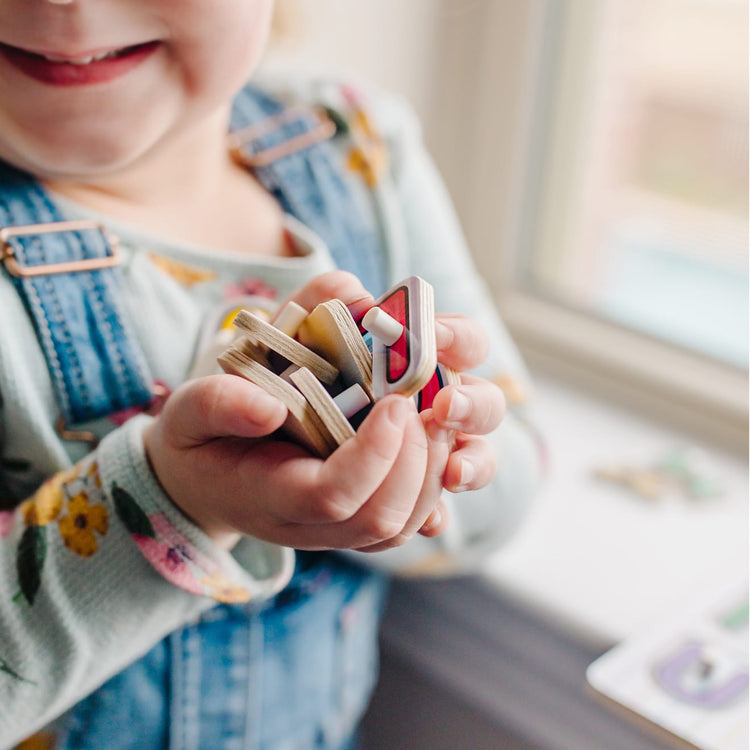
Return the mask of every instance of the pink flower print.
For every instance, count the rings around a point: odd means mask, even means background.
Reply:
[[[266,283],[260,278],[250,276],[243,279],[237,283],[233,283],[225,285],[224,294],[225,299],[230,300],[236,297],[246,295],[253,295],[272,300],[276,299],[277,295],[277,290]]]
[[[362,92],[360,90],[349,84],[342,84],[340,87],[340,92],[343,98],[349,106],[356,109],[361,107],[363,98]]]
[[[171,392],[169,386],[161,380],[154,380],[154,394],[148,403],[142,406],[133,407],[129,407],[113,413],[109,415],[108,419],[117,426],[121,426],[130,419],[138,414],[145,413],[151,415],[158,415]]]
[[[8,511],[0,511],[0,539],[5,538],[12,530],[14,523],[15,513]]]
[[[174,548],[181,550],[185,558],[189,560],[203,571],[213,574],[218,568],[217,563],[203,554],[193,545],[188,542],[175,528],[164,513],[153,513],[149,517],[153,528],[157,538],[169,544]]]
[[[173,546],[168,543],[134,533],[132,536],[144,556],[155,569],[168,581],[178,587],[191,593],[200,595],[204,593],[203,588],[200,583],[196,580],[188,563],[189,555],[183,545]]]

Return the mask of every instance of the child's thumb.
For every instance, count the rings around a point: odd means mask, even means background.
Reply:
[[[162,415],[164,429],[170,432],[172,441],[182,447],[187,447],[219,437],[233,436],[247,438],[266,436],[280,427],[286,419],[287,411],[283,403],[258,386],[240,377],[226,374],[221,374],[189,381],[174,392],[168,400]]]

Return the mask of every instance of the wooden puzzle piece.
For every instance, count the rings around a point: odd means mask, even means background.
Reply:
[[[310,370],[306,368],[300,368],[288,376],[311,406],[323,423],[337,446],[342,444],[356,433],[341,410],[332,397]]]
[[[442,388],[447,385],[459,385],[461,381],[459,373],[447,367],[439,362],[436,369],[427,385],[415,395],[415,399],[418,413],[431,408],[435,397]]]
[[[270,320],[273,309],[273,301],[253,295],[244,295],[230,299],[216,307],[203,323],[195,349],[196,354],[187,376],[187,380],[214,374],[221,371],[217,364],[217,357],[244,334],[234,324],[234,319],[240,311],[244,309],[265,320]]]
[[[325,458],[338,446],[320,416],[297,388],[270,370],[254,356],[263,357],[263,352],[253,342],[244,340],[231,347],[218,357],[218,362],[224,371],[247,379],[281,400],[287,408],[288,414],[283,429],[291,439],[305,447],[316,455]]]
[[[341,300],[334,299],[318,305],[305,319],[299,327],[297,333],[300,343],[323,357],[338,369],[346,386],[359,384],[371,400],[374,400],[372,385],[372,356],[346,306]]]
[[[374,309],[367,313],[368,321],[362,320],[363,327],[372,326],[373,346],[373,392],[376,399],[395,392],[410,396],[422,390],[429,382],[437,368],[437,353],[435,337],[434,295],[432,286],[418,276],[411,276],[379,298]],[[403,327],[395,341],[394,336],[398,329],[383,317],[383,312]]]
[[[339,374],[338,369],[320,356],[289,336],[265,321],[243,309],[235,318],[235,325],[245,331],[251,338],[280,355],[285,359],[301,367],[306,367],[312,371],[318,379],[327,384],[334,384]]]
[[[349,418],[356,424],[367,415],[366,409],[377,399],[394,392],[414,397],[419,411],[430,408],[438,391],[446,385],[460,383],[459,374],[437,362],[433,289],[424,279],[414,276],[406,279],[385,294],[363,319],[362,324],[372,341],[372,354],[345,304],[337,299],[320,304],[310,313],[294,303],[289,303],[282,309],[273,325],[246,310],[239,311],[233,323],[247,335],[227,349],[217,360],[225,371],[244,377],[280,399],[288,408],[288,417],[283,429],[293,439],[318,456],[325,457],[356,433]]]

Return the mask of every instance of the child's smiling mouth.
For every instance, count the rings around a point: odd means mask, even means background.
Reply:
[[[76,56],[56,53],[36,52],[0,43],[0,54],[17,69],[34,79],[47,84],[57,86],[79,86],[107,82],[124,75],[141,63],[158,49],[160,42],[152,41],[115,49],[101,50]]]

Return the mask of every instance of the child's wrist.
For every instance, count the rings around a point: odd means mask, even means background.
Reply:
[[[164,495],[174,507],[178,509],[183,516],[210,538],[216,544],[226,551],[230,551],[239,541],[242,535],[235,530],[215,522],[198,518],[194,512],[189,512],[182,504],[177,501],[164,485],[154,464],[153,457],[153,434],[158,425],[155,419],[151,424],[147,425],[142,434],[145,456],[151,472],[162,491]]]

